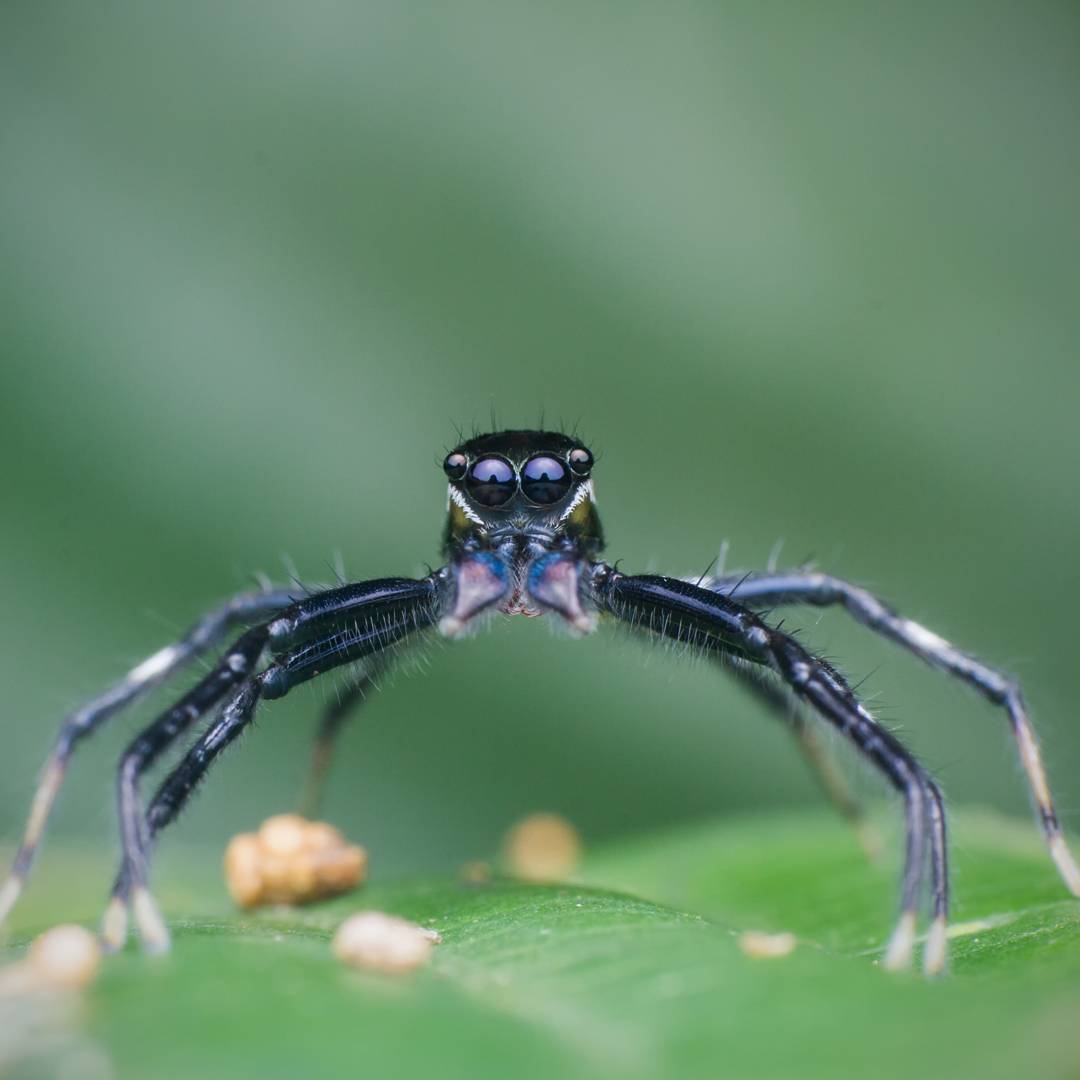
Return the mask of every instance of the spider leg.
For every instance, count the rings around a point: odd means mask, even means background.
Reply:
[[[793,736],[802,754],[827,798],[851,826],[867,858],[876,862],[882,854],[883,842],[879,832],[866,819],[861,805],[830,752],[818,728],[807,721],[797,699],[747,665],[737,662],[723,665],[749,693],[760,701],[782,721]]]
[[[261,618],[292,603],[292,595],[283,591],[268,590],[237,595],[205,616],[178,642],[165,646],[132,669],[121,679],[97,697],[71,713],[64,721],[41,773],[21,842],[8,877],[0,888],[0,926],[6,918],[24,888],[48,819],[66,774],[71,757],[80,741],[98,730],[110,719],[176,674],[217,643],[236,626]]]
[[[771,668],[797,696],[850,739],[857,749],[883,773],[904,799],[907,843],[901,890],[900,917],[885,952],[884,963],[892,971],[909,965],[913,950],[927,851],[932,875],[933,922],[924,961],[927,973],[937,973],[945,966],[948,883],[945,820],[940,791],[915,758],[891,733],[876,723],[841,676],[827,662],[810,654],[792,637],[769,626],[753,612],[722,595],[681,580],[652,575],[626,576],[598,563],[588,584],[591,599],[604,613],[635,626],[702,649],[714,655],[732,654],[743,660]]]
[[[132,881],[146,881],[145,854],[148,845],[139,795],[139,782],[144,772],[151,767],[161,754],[198,720],[219,704],[236,684],[249,676],[266,646],[268,633],[265,625],[246,632],[210,672],[173,706],[165,711],[130,743],[121,757],[117,778],[117,797],[123,855],[121,865],[102,924],[102,939],[107,948],[114,951],[122,946],[127,933],[127,913]],[[135,902],[145,908],[147,903],[137,895]]]
[[[337,738],[343,726],[366,700],[368,692],[376,686],[376,673],[365,672],[352,681],[340,692],[340,696],[326,708],[323,714],[312,750],[308,773],[300,801],[299,811],[304,817],[313,818],[318,811]]]
[[[146,814],[145,828],[140,830],[135,842],[139,847],[138,855],[126,857],[126,871],[118,880],[118,886],[130,895],[132,909],[144,949],[152,953],[162,953],[170,948],[170,934],[149,888],[148,875],[152,841],[157,832],[171,822],[220,751],[232,741],[251,720],[262,689],[261,677],[257,676],[242,683],[227,702],[217,718],[160,787]],[[115,894],[110,901],[110,909],[126,899]]]
[[[437,572],[443,613],[439,621],[439,631],[450,638],[466,632],[472,623],[506,595],[510,585],[508,569],[503,561],[489,551],[468,552],[457,559],[449,570]],[[373,661],[357,674],[325,712],[313,748],[309,771],[300,803],[301,814],[310,818],[317,812],[337,738],[343,725],[363,702],[385,665]]]
[[[703,586],[722,595],[737,596],[739,602],[768,605],[807,604],[818,606],[840,605],[857,621],[910,651],[924,661],[974,687],[984,698],[1006,710],[1031,794],[1035,802],[1045,839],[1061,878],[1072,893],[1080,897],[1080,868],[1068,847],[1056,812],[1037,737],[1017,682],[968,655],[926,627],[900,615],[867,590],[827,574],[794,572],[753,578],[727,577],[702,581]]]
[[[139,800],[139,780],[169,746],[197,721],[219,703],[243,676],[256,664],[266,642],[266,628],[257,628],[236,642],[226,659],[174,706],[166,711],[132,741],[121,759],[118,774],[118,804],[125,851],[144,852],[149,844],[145,834],[144,812]],[[338,730],[373,683],[373,676],[364,674],[352,682],[343,694],[325,713],[314,748],[302,812],[309,817],[315,812]],[[129,872],[125,858],[117,875],[102,924],[102,939],[107,948],[114,951],[122,947],[127,931],[127,917],[130,898]]]
[[[320,593],[296,603],[271,622],[248,632],[231,650],[223,665],[242,677],[229,682],[232,692],[220,713],[161,784],[147,810],[142,827],[124,829],[124,861],[108,911],[113,912],[128,896],[145,949],[159,953],[169,947],[169,934],[148,887],[151,847],[157,834],[174,820],[217,757],[250,723],[260,699],[282,698],[293,687],[336,667],[357,662],[383,652],[433,623],[441,612],[444,588],[442,575],[438,572],[423,580],[387,579],[356,584]],[[268,641],[272,659],[266,668],[252,676],[247,665],[229,661],[235,656],[253,657],[252,666]],[[213,672],[202,683],[207,701],[220,685]]]

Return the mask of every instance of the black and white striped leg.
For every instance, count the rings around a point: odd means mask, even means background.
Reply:
[[[306,818],[314,818],[318,812],[337,740],[343,726],[363,704],[371,691],[376,688],[374,673],[365,673],[342,689],[338,698],[324,710],[312,749],[310,764],[299,806],[299,812]]]
[[[366,660],[386,651],[433,624],[442,611],[441,577],[435,574],[421,580],[395,579],[367,582],[321,593],[294,604],[270,623],[252,630],[237,643],[222,662],[222,668],[236,669],[237,678],[227,682],[233,692],[217,717],[160,785],[146,812],[144,829],[130,830],[137,854],[127,859],[117,884],[130,891],[130,902],[144,946],[153,951],[164,951],[169,945],[168,931],[148,888],[151,849],[156,835],[174,820],[220,753],[249,725],[260,699],[282,697],[293,687],[336,667]],[[249,674],[266,641],[273,655],[272,663],[256,675]],[[208,701],[215,672],[204,681]],[[169,713],[160,718],[165,730]],[[231,659],[243,655],[244,663]]]
[[[263,685],[262,676],[254,676],[236,689],[216,719],[159,788],[147,811],[146,820],[147,838],[142,860],[128,867],[128,883],[134,915],[144,947],[151,952],[165,952],[170,946],[169,932],[150,891],[148,880],[150,846],[156,834],[174,819],[218,754],[237,737],[252,719]]]
[[[162,953],[168,950],[170,943],[169,931],[149,888],[148,877],[150,846],[154,831],[153,814],[165,786],[152,803],[143,827],[138,830],[139,857],[125,862],[117,881],[117,886],[106,913],[105,924],[107,929],[118,904],[125,903],[123,894],[128,894],[143,948],[152,953]],[[238,734],[250,719],[258,695],[259,678],[247,680],[227,703],[220,716],[186,756],[182,765],[196,759],[205,760],[204,770],[220,750]]]
[[[728,654],[771,668],[798,696],[846,736],[862,754],[878,768],[903,797],[905,810],[906,850],[901,889],[900,918],[885,950],[884,965],[893,971],[909,966],[913,952],[927,853],[930,857],[935,924],[941,929],[924,959],[930,974],[941,970],[945,963],[945,927],[948,909],[947,866],[943,809],[937,789],[915,758],[892,734],[876,723],[843,679],[827,662],[810,654],[795,639],[771,627],[751,611],[724,596],[682,580],[651,575],[624,576],[606,566],[598,565],[590,582],[593,602],[603,611],[634,626],[698,647],[714,655]]]
[[[102,924],[102,939],[107,949],[120,949],[126,937],[129,901],[135,909],[140,936],[148,951],[159,951],[167,946],[167,933],[146,890],[146,854],[148,846],[143,809],[139,797],[139,782],[143,774],[182,734],[219,704],[238,683],[251,675],[266,645],[268,633],[263,625],[249,631],[236,641],[217,665],[193,688],[138,735],[125,750],[118,769],[117,794],[122,850],[121,865]]]
[[[923,951],[923,965],[927,974],[936,975],[944,972],[947,962],[947,949],[949,894],[947,851],[947,829],[943,796],[936,782],[929,780],[927,784],[929,794],[928,815],[931,832],[931,862],[932,920]]]
[[[856,621],[895,642],[933,666],[970,685],[991,702],[1006,711],[1047,844],[1061,878],[1072,893],[1080,897],[1080,868],[1065,840],[1053,800],[1037,738],[1018,683],[972,657],[917,622],[901,616],[867,590],[827,574],[812,572],[792,572],[754,577],[730,577],[703,580],[703,586],[748,605],[773,607],[783,605],[842,606]]]
[[[66,718],[42,770],[22,839],[9,876],[0,888],[0,926],[4,922],[25,886],[31,866],[75,749],[82,740],[99,730],[108,720],[152,691],[218,643],[229,631],[242,624],[260,619],[291,604],[292,596],[285,591],[268,591],[239,594],[205,616],[179,641],[164,647],[139,664],[101,695],[81,707]]]
[[[780,719],[791,733],[824,794],[845,820],[850,824],[861,847],[868,859],[876,862],[883,854],[883,840],[877,829],[866,819],[863,808],[830,752],[818,727],[808,721],[798,700],[774,682],[758,668],[739,662],[730,662],[723,665],[728,672],[736,677],[736,681]]]

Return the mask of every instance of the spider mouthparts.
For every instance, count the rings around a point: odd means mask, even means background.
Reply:
[[[589,633],[595,629],[596,621],[594,616],[583,608],[580,597],[580,561],[576,556],[554,553],[539,557],[529,568],[526,587],[529,595],[544,607],[552,610],[560,615],[575,629],[581,633]]]
[[[456,592],[452,609],[439,621],[439,630],[444,636],[455,637],[462,633],[471,619],[503,598],[510,588],[509,572],[505,563],[490,552],[480,552],[464,556],[456,565]]]

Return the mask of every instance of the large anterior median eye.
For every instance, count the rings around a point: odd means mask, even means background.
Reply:
[[[557,459],[544,455],[540,455],[530,459],[525,465],[522,471],[522,489],[525,495],[531,502],[543,505],[555,503],[565,496],[571,483],[569,474],[565,466]]]
[[[504,504],[515,495],[517,485],[514,470],[508,462],[500,458],[486,457],[476,462],[469,471],[466,483],[469,494],[477,502],[483,505],[492,507]]]

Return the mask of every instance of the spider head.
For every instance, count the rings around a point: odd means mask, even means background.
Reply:
[[[591,475],[594,459],[589,449],[577,439],[561,433],[526,430],[513,430],[477,436],[460,444],[444,458],[443,468],[449,482],[446,545],[450,547],[471,535],[494,540],[520,534],[547,544],[562,536],[581,541],[590,551],[599,550],[602,536],[595,510]]]

